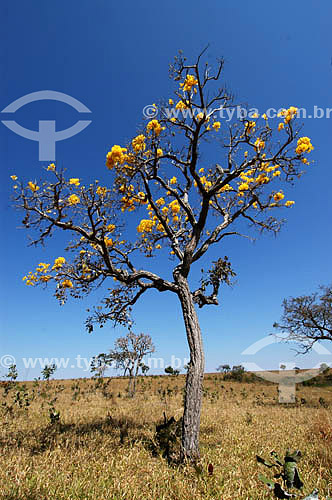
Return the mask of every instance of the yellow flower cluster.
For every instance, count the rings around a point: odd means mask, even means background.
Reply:
[[[10,178],[14,181],[16,181],[18,177],[15,175],[11,175]]]
[[[283,198],[284,200],[284,195],[281,191],[276,193],[275,194],[273,197],[274,201],[277,202],[282,200]]]
[[[298,111],[298,108],[293,106],[291,106],[291,107],[287,109],[283,109],[279,114],[278,112],[278,117],[284,116],[284,122],[287,124],[295,117]]]
[[[212,182],[207,179],[206,176],[201,176],[200,179],[200,181],[206,189],[207,190],[212,186]]]
[[[238,188],[238,191],[245,191],[249,189],[249,184],[247,183],[241,183]]]
[[[218,121],[217,121],[213,123],[212,126],[213,127],[215,131],[219,131],[220,127],[221,127],[221,123]]]
[[[51,163],[47,168],[48,171],[54,171],[56,167],[54,163]]]
[[[157,137],[158,136],[159,136],[161,132],[161,131],[165,129],[165,127],[162,127],[158,120],[154,119],[147,124],[147,131],[153,131]]]
[[[245,132],[248,134],[252,133],[254,130],[256,126],[256,122],[252,121],[248,121],[250,122],[246,122],[245,127]]]
[[[25,276],[21,279],[24,281],[25,281],[27,286],[34,286],[34,284],[38,281],[38,277],[36,276],[30,271],[27,276]]]
[[[96,194],[101,197],[104,197],[107,193],[107,189],[106,187],[98,186],[96,190]]]
[[[165,204],[165,202],[164,198],[160,197],[162,198],[158,198],[160,199],[156,200],[156,204],[159,206],[161,206]]]
[[[157,156],[160,157],[163,155],[163,150],[161,148],[157,148]]]
[[[69,196],[67,200],[69,204],[70,205],[72,206],[80,203],[80,199],[77,195],[73,194]]]
[[[71,185],[75,185],[77,187],[80,185],[79,178],[72,178],[69,180],[69,184]]]
[[[155,225],[155,221],[153,220],[144,219],[139,222],[141,223],[137,226],[137,230],[139,233],[150,232],[151,232],[154,225]]]
[[[186,78],[184,82],[185,83],[180,83],[180,87],[182,87],[182,90],[190,92],[193,86],[198,84],[198,81],[193,75],[187,74]]]
[[[50,264],[45,263],[41,262],[36,269],[36,271],[42,273],[40,272],[44,272],[44,273],[48,271]]]
[[[254,144],[255,148],[257,152],[260,151],[260,150],[265,148],[265,143],[262,139],[258,138],[257,138]]]
[[[262,185],[268,183],[270,180],[270,178],[263,173],[260,173],[255,179],[258,185]]]
[[[180,206],[177,200],[173,200],[169,205],[169,206],[171,210],[173,215],[175,215],[179,213],[180,211]]]
[[[39,190],[40,189],[38,185],[30,181],[28,182],[28,186],[32,192],[35,192]]]
[[[126,153],[127,149],[128,148],[122,148],[122,147],[118,145],[114,145],[111,150],[107,153],[106,158],[106,165],[108,169],[111,169],[118,164],[122,164],[126,161],[127,157]]]
[[[144,151],[146,147],[145,140],[145,136],[142,134],[141,134],[137,136],[132,140],[132,146],[135,152],[137,153],[141,151]]]
[[[66,262],[65,258],[63,257],[59,257],[55,259],[54,264],[52,268],[52,270],[55,270],[61,268]]]
[[[177,179],[174,175],[170,180],[170,184],[174,185],[175,184],[177,183]]]
[[[294,205],[295,203],[295,201],[287,200],[289,201],[286,201],[285,205],[286,207],[290,207]]]
[[[298,139],[297,143],[296,152],[297,154],[301,154],[305,152],[310,153],[314,148],[311,143],[311,142],[310,138],[306,137],[302,137]]]
[[[110,247],[113,246],[113,241],[112,239],[105,236],[104,239],[104,240],[106,247]]]
[[[180,110],[185,109],[189,108],[188,107],[188,105],[186,101],[185,102],[181,100],[182,101],[178,101],[178,102],[175,107],[175,108]],[[170,119],[173,120],[173,119],[174,118]]]
[[[107,231],[112,232],[115,230],[116,226],[114,224],[110,224],[106,226]]]
[[[65,280],[61,283],[61,286],[64,288],[73,288],[73,285],[71,280],[67,279]]]

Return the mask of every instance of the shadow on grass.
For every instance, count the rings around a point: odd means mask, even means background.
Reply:
[[[19,431],[6,434],[8,435],[0,440],[0,448],[11,448],[24,449],[28,451],[33,455],[42,453],[47,450],[51,450],[60,445],[66,447],[79,448],[91,444],[91,438],[95,444],[98,440],[102,441],[107,436],[114,438],[110,444],[116,448],[126,442],[129,435],[130,431],[139,430],[146,428],[143,423],[137,423],[130,417],[114,418],[109,416],[104,419],[100,419],[90,422],[66,424],[58,422],[40,428],[27,431]]]

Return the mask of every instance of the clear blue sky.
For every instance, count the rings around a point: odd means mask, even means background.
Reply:
[[[98,178],[106,183],[109,177],[104,165],[106,153],[113,144],[123,144],[134,135],[142,119],[143,107],[169,95],[173,87],[168,77],[168,65],[180,48],[190,60],[209,43],[207,56],[211,62],[220,55],[225,58],[225,82],[239,100],[259,109],[287,106],[332,108],[332,37],[331,33],[332,5],[329,0],[303,2],[299,0],[272,2],[258,0],[238,2],[231,0],[145,2],[93,0],[58,0],[54,2],[9,0],[1,5],[1,110],[17,98],[39,90],[55,90],[71,95],[91,109],[92,125],[73,138],[57,143],[57,162],[66,167],[70,175],[88,181]],[[331,146],[331,119],[304,119],[305,134],[311,138],[315,148],[311,158],[316,161],[294,189],[295,207],[286,211],[288,222],[278,237],[261,236],[254,245],[247,240],[231,239],[213,255],[228,255],[238,275],[235,288],[222,290],[221,306],[205,308],[199,312],[206,350],[206,369],[213,372],[220,363],[236,364],[253,360],[263,368],[277,368],[279,362],[294,358],[288,347],[268,346],[252,360],[240,354],[244,349],[272,331],[272,323],[280,318],[282,298],[312,292],[319,284],[331,282],[331,187],[332,183]],[[18,229],[22,216],[12,208],[10,175],[14,173],[26,180],[43,176],[37,143],[17,136],[0,123],[1,181],[1,320],[0,357],[8,353],[16,358],[21,378],[38,377],[39,369],[25,370],[22,365],[21,357],[71,357],[90,357],[111,347],[114,339],[126,331],[110,325],[89,335],[84,330],[85,310],[95,299],[76,302],[72,300],[61,308],[49,290],[27,288],[21,278],[39,263],[62,255],[62,238],[49,240],[47,249],[27,247],[27,232]],[[182,358],[187,357],[187,345],[180,311],[175,296],[151,292],[135,308],[136,331],[150,332],[157,347],[156,355],[170,361],[172,355]],[[56,119],[58,131],[72,125],[78,120],[78,113],[63,103],[45,101],[26,105],[15,113],[15,120],[23,126],[36,130],[40,119]],[[297,365],[305,367],[320,362],[331,362],[328,356],[296,359]],[[89,372],[76,369],[58,370],[58,377],[88,376]],[[167,272],[167,260],[158,262],[160,272]]]

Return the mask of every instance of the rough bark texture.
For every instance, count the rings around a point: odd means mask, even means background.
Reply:
[[[186,460],[195,461],[199,459],[199,440],[200,420],[202,400],[202,388],[204,372],[204,353],[201,332],[191,292],[186,278],[180,275],[176,280],[179,287],[179,294],[190,352],[190,361],[187,374],[182,433],[182,459]]]

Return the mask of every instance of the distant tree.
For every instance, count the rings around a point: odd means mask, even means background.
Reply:
[[[57,369],[57,367],[54,363],[50,365],[45,365],[41,373],[44,380],[49,381],[50,377],[54,374]]]
[[[180,371],[176,369],[172,369],[174,368],[171,366],[167,366],[169,367],[166,367],[164,371],[165,371],[166,374],[173,375],[179,375]]]
[[[327,340],[332,341],[332,285],[319,287],[320,293],[316,292],[309,295],[305,295],[297,297],[292,297],[283,301],[283,314],[281,319],[281,323],[274,323],[274,327],[282,333],[287,335],[285,342],[294,341],[300,345],[299,352],[304,354],[310,351],[315,343],[321,340]]]
[[[6,376],[9,380],[13,382],[17,379],[18,375],[17,367],[16,364],[13,364],[8,367],[8,372]]]
[[[143,375],[146,375],[150,368],[149,366],[144,364],[145,363],[141,363],[140,367]]]
[[[141,333],[137,335],[130,331],[126,336],[118,338],[115,342],[115,347],[106,354],[102,353],[94,358],[95,362],[94,363],[101,366],[112,366],[123,371],[124,377],[128,373],[129,378],[128,385],[128,393],[130,396],[134,396],[136,389],[136,379],[140,368],[144,365],[142,361],[145,356],[155,351],[155,348],[149,335]],[[145,372],[150,367],[146,367]]]
[[[226,373],[224,377],[225,380],[231,380],[242,381],[245,372],[245,368],[241,365],[234,365],[231,370]]]
[[[330,369],[329,365],[326,363],[321,363],[319,370],[324,374],[328,373]]]
[[[230,365],[226,364],[222,365],[221,365],[217,368],[217,372],[218,371],[225,373],[229,372],[231,369]]]
[[[282,364],[281,363],[280,368],[281,370],[285,370],[286,369],[286,365]]]
[[[109,367],[105,362],[105,357],[108,356],[104,353],[102,353],[97,356],[93,357],[90,366],[90,370],[93,374],[94,377],[98,378],[102,378]]]

